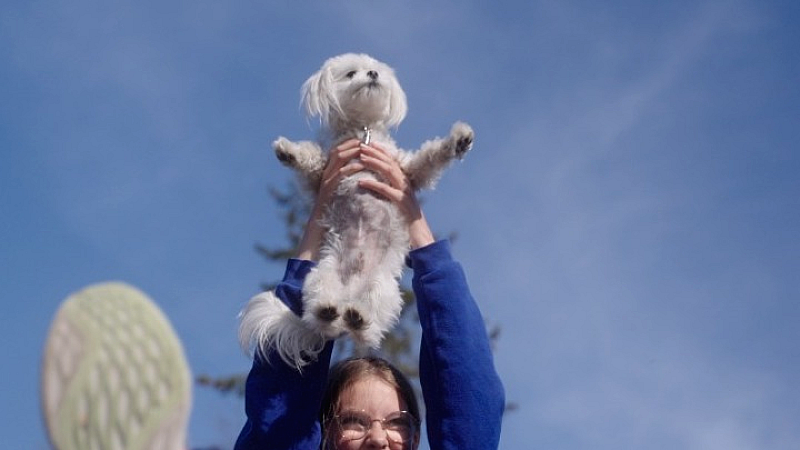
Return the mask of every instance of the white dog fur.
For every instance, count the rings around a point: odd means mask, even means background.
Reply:
[[[323,224],[327,230],[321,250],[319,263],[306,277],[303,288],[303,314],[300,318],[270,291],[254,296],[240,315],[240,341],[246,350],[254,349],[267,356],[269,348],[274,348],[284,361],[299,368],[314,360],[326,341],[348,332],[357,344],[377,348],[386,332],[396,323],[403,303],[398,284],[409,247],[409,238],[406,222],[394,204],[356,185],[362,177],[377,177],[373,172],[362,171],[345,179],[341,182],[324,215]],[[312,192],[317,191],[328,158],[323,149],[350,138],[378,142],[397,159],[414,189],[432,188],[445,168],[455,159],[461,159],[472,146],[473,131],[466,123],[454,123],[448,137],[429,140],[413,153],[398,149],[388,131],[401,123],[407,112],[406,97],[390,67],[364,54],[345,54],[328,59],[319,71],[306,81],[302,89],[303,104],[309,117],[319,116],[322,128],[319,142],[292,142],[280,136],[273,144],[278,160],[296,170]]]

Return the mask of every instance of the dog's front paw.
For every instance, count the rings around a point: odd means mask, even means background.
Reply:
[[[451,129],[450,137],[454,144],[454,153],[457,158],[462,159],[467,152],[472,148],[474,137],[474,133],[471,127],[467,124],[463,122],[456,122]]]
[[[276,141],[273,142],[273,148],[277,157],[279,161],[285,165],[289,166],[293,166],[297,163],[297,159],[292,150],[293,145],[291,141],[283,137],[279,137]]]

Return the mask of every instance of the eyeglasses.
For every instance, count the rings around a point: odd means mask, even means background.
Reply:
[[[373,419],[364,411],[347,410],[333,417],[333,421],[340,437],[345,440],[358,440],[364,438],[371,427],[373,422],[379,422],[382,428],[386,433],[388,440],[395,443],[404,444],[412,441],[419,425],[419,420],[407,411],[398,411],[391,413],[382,419]]]

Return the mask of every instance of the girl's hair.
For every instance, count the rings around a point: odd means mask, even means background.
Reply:
[[[385,382],[396,390],[399,397],[405,402],[408,412],[420,423],[420,413],[417,398],[414,390],[407,377],[398,369],[384,359],[372,356],[367,356],[342,360],[331,367],[325,392],[323,396],[320,411],[320,422],[323,427],[323,446],[325,441],[328,423],[338,411],[340,394],[357,382],[373,377]]]

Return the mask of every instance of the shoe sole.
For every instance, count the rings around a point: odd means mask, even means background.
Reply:
[[[175,450],[185,448],[188,419],[191,406],[191,375],[182,346],[166,316],[144,293],[124,283],[112,282],[93,285],[68,297],[60,307],[51,324],[44,351],[41,376],[41,397],[43,414],[50,442],[58,450]]]

